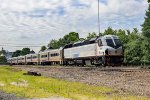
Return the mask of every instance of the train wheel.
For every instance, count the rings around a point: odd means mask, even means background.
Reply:
[[[106,67],[106,58],[104,57],[102,57],[102,65],[101,63],[102,67]]]

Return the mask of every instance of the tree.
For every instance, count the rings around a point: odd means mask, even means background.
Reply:
[[[79,34],[75,32],[71,32],[67,35],[66,35],[63,37],[65,44],[73,43],[79,41],[80,37],[79,39]]]
[[[23,56],[29,54],[30,54],[30,48],[23,48],[21,52],[22,57]]]
[[[42,52],[46,50],[47,49],[46,46],[42,46],[40,51],[42,51]]]
[[[0,56],[0,64],[6,64],[7,62],[7,60],[5,56]]]
[[[139,30],[137,28],[133,28],[133,32],[131,33],[135,34],[139,34]]]
[[[4,54],[5,56],[6,52],[3,48],[3,46],[1,52],[0,50],[0,55],[3,54]]]
[[[143,36],[143,40],[141,45],[139,46],[141,46],[142,54],[141,62],[143,65],[150,64],[150,54],[149,56],[150,52],[150,46],[149,39],[144,37]]]
[[[13,53],[12,57],[17,57],[21,55],[21,50],[17,50]]]
[[[53,49],[57,49],[61,46],[59,45],[57,40],[53,39],[53,41],[52,39],[48,45],[49,48]]]
[[[93,33],[89,33],[87,37],[88,40],[92,38],[96,38],[97,36],[97,35],[94,31]]]
[[[143,42],[138,39],[136,40],[132,41],[134,40],[129,40],[131,41],[127,43],[126,46],[125,53],[126,63],[131,64],[138,65],[142,62],[139,61],[141,61],[142,53],[141,48],[139,44],[140,44]]]
[[[146,15],[145,20],[142,26],[142,29],[143,35],[149,38],[150,38],[150,23],[149,25],[150,21],[150,4],[149,5],[149,7],[147,11],[146,10]],[[148,0],[148,4],[149,2],[150,3],[150,0]]]
[[[64,37],[57,40],[54,39],[50,41],[50,43],[48,45],[49,48],[55,49],[59,49],[61,47],[65,46],[66,44],[73,43],[79,41],[79,34],[75,32],[70,32],[70,33],[64,36]]]
[[[103,36],[104,35],[115,35],[116,31],[117,30],[114,30],[110,27],[108,27],[104,32]]]

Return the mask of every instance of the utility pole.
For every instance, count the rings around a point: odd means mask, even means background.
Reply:
[[[99,5],[100,1],[101,0],[98,0],[98,31],[100,35],[100,11],[99,13],[100,9],[100,3]]]

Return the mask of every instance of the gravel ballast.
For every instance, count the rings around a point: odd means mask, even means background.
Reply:
[[[0,91],[0,100],[24,100],[22,99],[17,98],[14,94],[8,94],[5,92],[1,90]]]

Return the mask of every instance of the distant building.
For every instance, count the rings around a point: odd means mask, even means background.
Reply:
[[[12,58],[13,52],[9,52],[7,51],[5,55],[5,56],[7,59]]]

